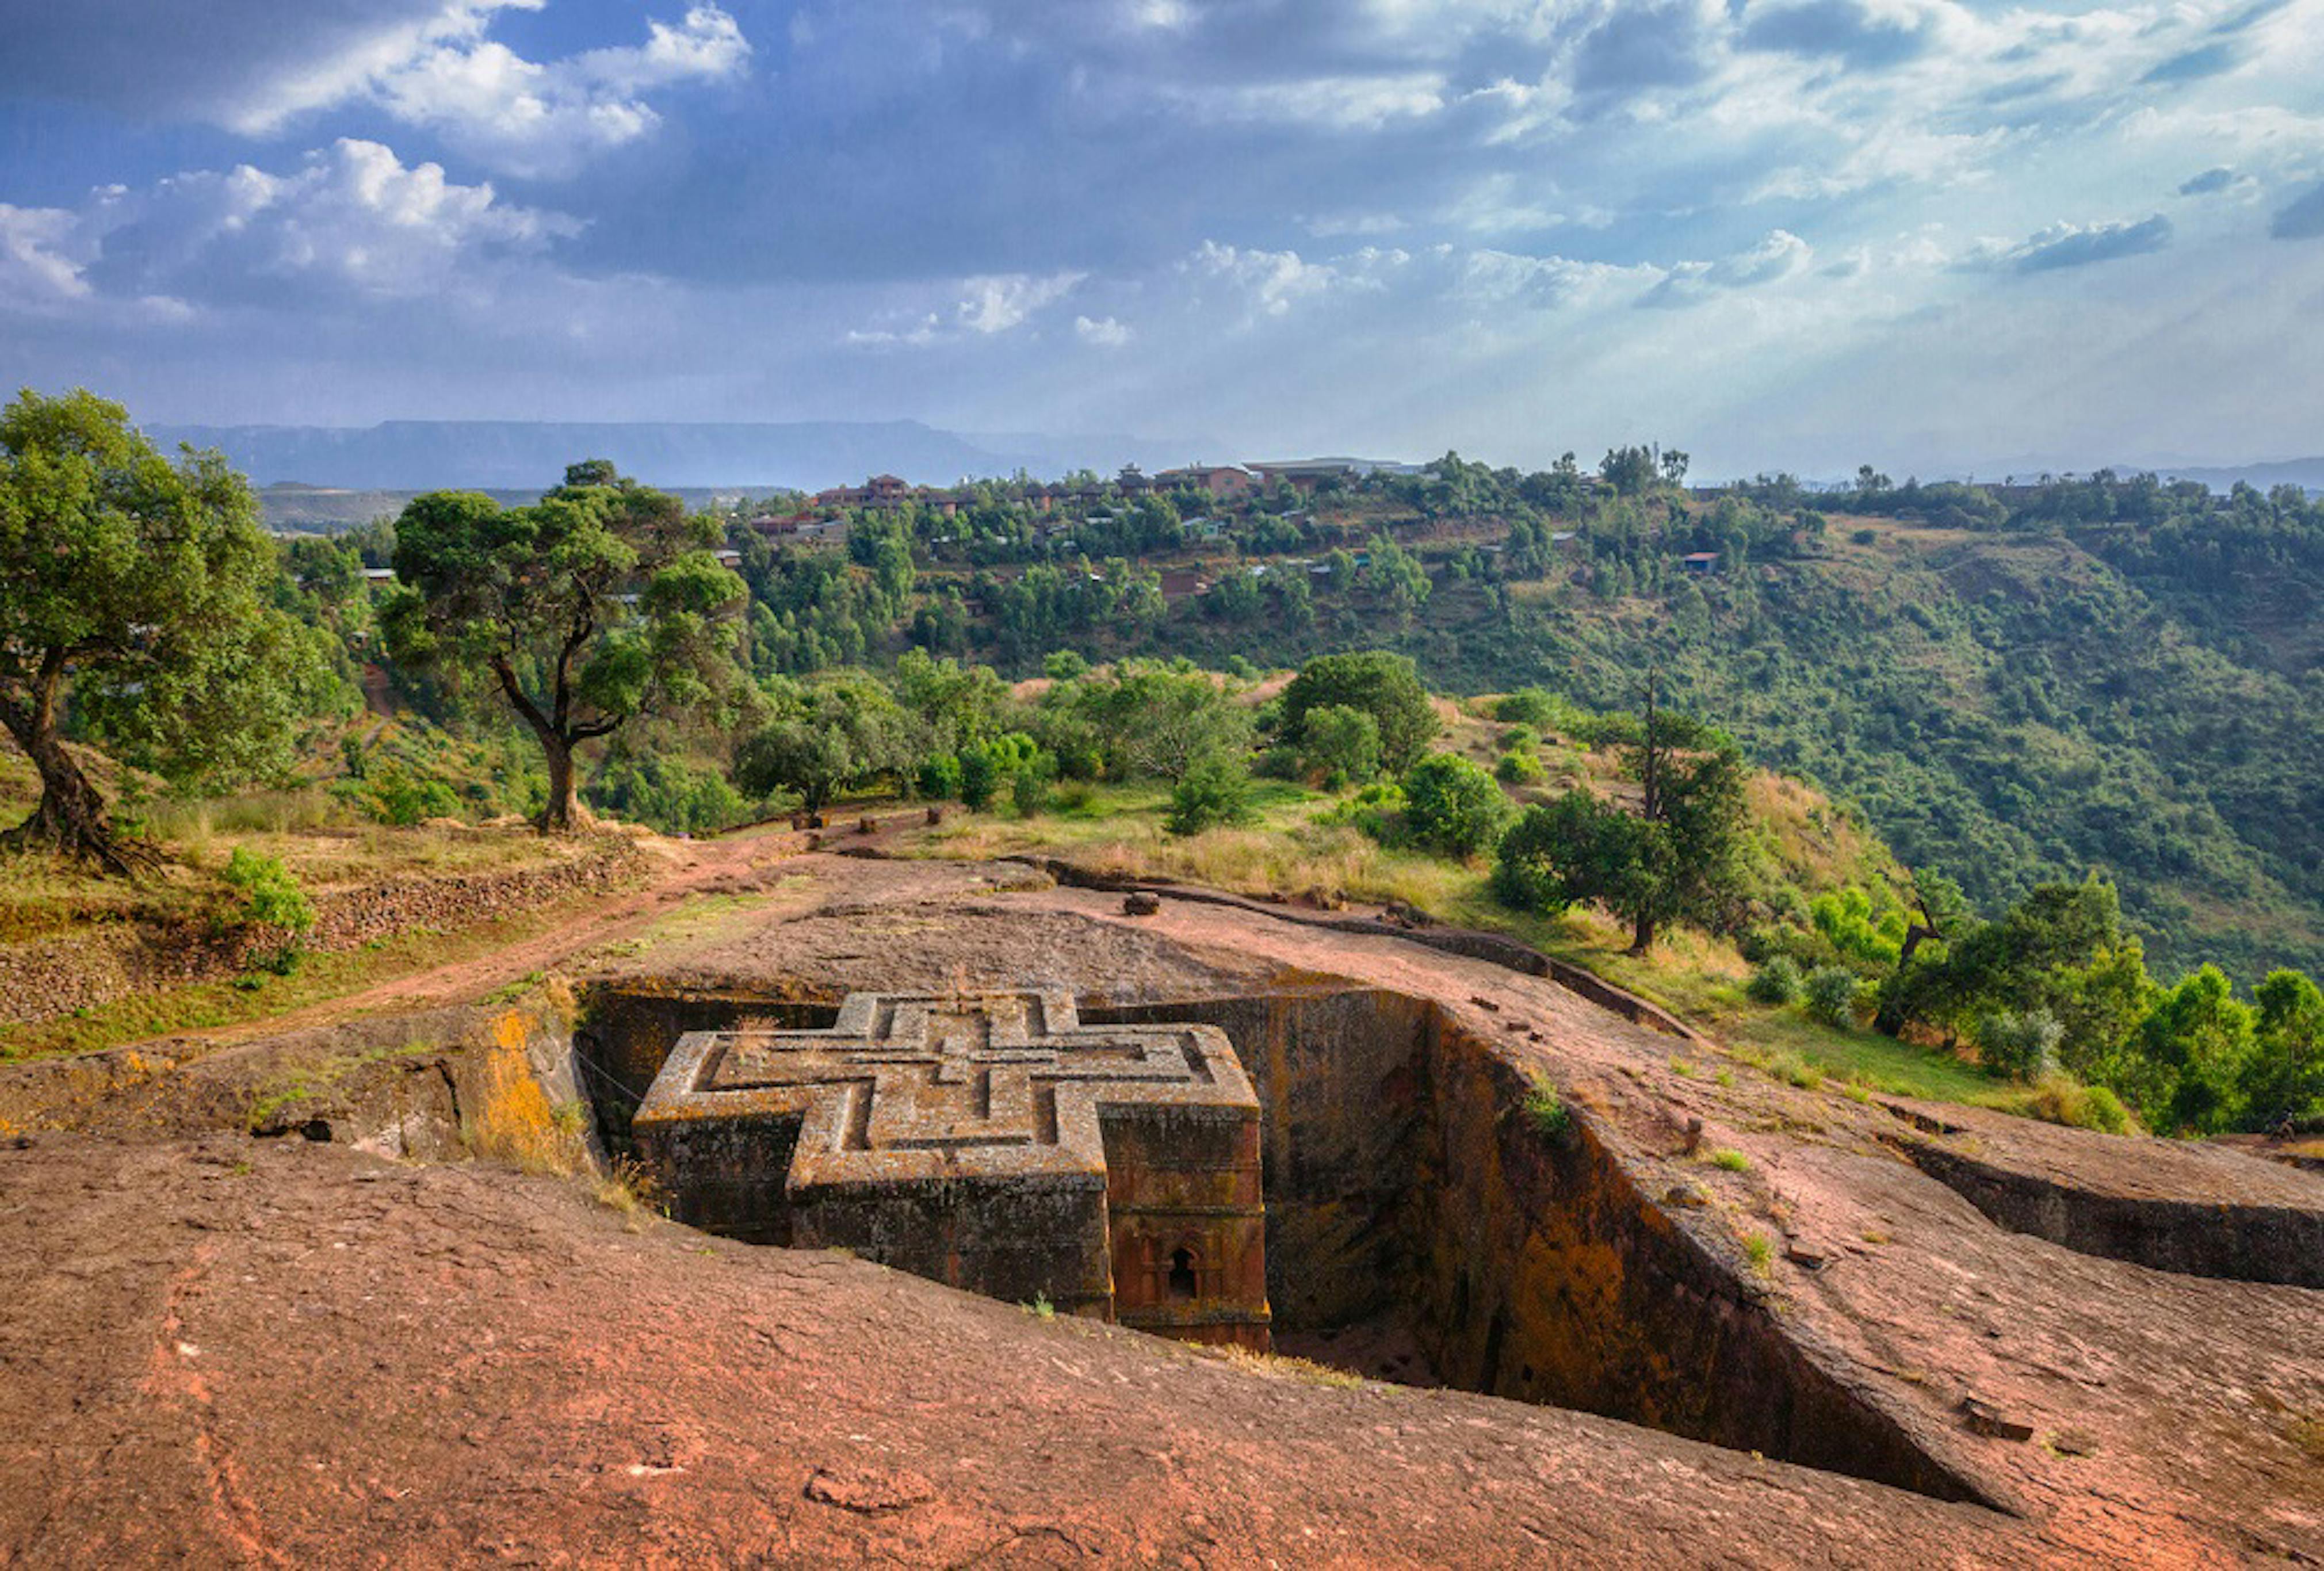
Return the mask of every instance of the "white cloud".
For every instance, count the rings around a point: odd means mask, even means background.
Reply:
[[[2057,222],[2015,244],[1986,238],[1962,254],[1954,266],[1963,272],[2004,271],[2027,274],[2080,267],[2162,250],[2171,245],[2175,229],[2169,218],[2159,213],[2142,219],[2086,225]]]
[[[204,302],[282,305],[299,298],[369,300],[456,297],[477,282],[477,270],[501,259],[534,254],[580,228],[567,216],[502,203],[489,184],[459,185],[431,162],[405,167],[392,150],[377,143],[344,138],[280,176],[248,165],[178,174],[139,190],[102,187],[78,209],[0,208],[0,274],[17,286],[0,294],[32,310],[82,303],[109,310],[128,304],[161,316],[180,316]]]
[[[0,202],[0,300],[10,300],[23,310],[39,310],[85,300],[92,291],[82,273],[87,259],[75,214],[66,209],[20,208]]]
[[[1812,256],[1812,249],[1800,236],[1777,228],[1753,246],[1714,262],[1682,262],[1670,268],[1665,277],[1637,302],[1647,307],[1678,308],[1700,303],[1722,291],[1750,289],[1777,282],[1807,266]]]
[[[481,38],[481,17],[462,33],[436,42],[373,76],[365,89],[388,112],[404,122],[433,129],[466,152],[507,172],[540,177],[569,176],[596,154],[645,136],[660,124],[660,116],[638,95],[676,83],[730,79],[745,69],[752,50],[733,18],[714,5],[692,7],[678,27],[654,21],[643,46],[600,49],[545,64],[527,60],[500,43]]]
[[[1084,343],[1105,348],[1120,347],[1128,344],[1135,335],[1129,326],[1111,316],[1095,319],[1084,315],[1076,317],[1074,325],[1076,337]]]
[[[1439,73],[1423,71],[1382,75],[1314,78],[1225,85],[1205,82],[1165,85],[1157,89],[1170,106],[1207,121],[1225,124],[1285,122],[1345,129],[1378,129],[1389,121],[1432,116],[1446,106],[1446,81]]]
[[[1019,274],[971,278],[964,282],[964,295],[955,309],[955,319],[964,328],[984,335],[1005,333],[1023,323],[1040,309],[1070,292],[1086,274],[1070,272],[1042,277]]]
[[[888,306],[875,314],[870,325],[845,331],[843,342],[868,347],[913,347],[1001,337],[1025,325],[1045,308],[1071,293],[1087,274],[1070,271],[1043,275],[1023,273],[973,276],[940,288],[954,297],[949,311],[927,309],[928,286],[907,286],[907,293],[921,297],[917,302]]]
[[[71,4],[19,7],[31,14],[8,19],[9,48],[0,53],[0,96],[80,97],[144,116],[203,119],[249,136],[274,136],[328,110],[366,106],[441,135],[447,144],[502,172],[542,176],[569,175],[595,154],[649,134],[662,118],[646,95],[682,86],[729,79],[745,72],[752,47],[729,13],[704,0],[675,21],[648,19],[642,42],[586,51],[540,62],[526,59],[488,35],[505,13],[544,10],[547,0],[237,0],[199,7],[180,0],[71,0]]]
[[[1242,298],[1253,316],[1284,317],[1297,301],[1321,295],[1351,280],[1348,276],[1329,264],[1307,263],[1296,252],[1242,248],[1206,239],[1179,269],[1200,279],[1219,281]]]

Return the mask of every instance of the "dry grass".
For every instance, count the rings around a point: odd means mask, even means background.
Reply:
[[[131,880],[105,875],[78,862],[41,854],[0,855],[0,942],[23,941],[88,923],[131,921],[172,924],[219,916],[237,898],[217,876],[238,847],[280,861],[299,883],[316,892],[392,881],[546,866],[586,857],[595,848],[586,837],[541,836],[524,827],[483,828],[441,825],[397,827],[372,824],[297,827],[297,814],[281,818],[281,828],[232,812],[233,800],[188,809],[175,820],[176,835],[162,843],[166,860],[159,866]]]
[[[596,1202],[622,1215],[631,1231],[641,1231],[663,1215],[664,1197],[652,1177],[633,1160],[625,1158],[615,1162],[612,1169],[596,1179],[592,1190]]]
[[[1360,1374],[1299,1357],[1252,1351],[1235,1345],[1206,1348],[1205,1352],[1240,1371],[1269,1378],[1289,1380],[1333,1389],[1361,1390],[1369,1382]]]
[[[1269,785],[1256,793],[1260,821],[1249,827],[1214,828],[1190,837],[1171,836],[1161,827],[1166,799],[1153,789],[1101,788],[1083,809],[1026,819],[982,815],[963,816],[927,836],[922,846],[931,854],[951,858],[982,859],[1038,852],[1065,856],[1093,872],[1130,878],[1175,879],[1247,894],[1275,894],[1331,905],[1344,901],[1379,902],[1397,901],[1440,911],[1481,887],[1482,873],[1426,855],[1386,848],[1351,827],[1316,825],[1312,818],[1334,802],[1293,788]]]

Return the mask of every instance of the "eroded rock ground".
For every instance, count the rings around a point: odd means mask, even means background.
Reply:
[[[736,910],[696,939],[616,962],[583,985],[831,1002],[850,989],[1063,985],[1095,1007],[1373,992],[1422,1007],[1434,1063],[1398,1147],[1440,1191],[1434,1243],[1403,1235],[1393,1255],[1439,1289],[1414,1324],[1452,1383],[1576,1398],[1644,1423],[1462,1391],[1332,1382],[1295,1364],[1233,1363],[1109,1326],[1037,1317],[836,1255],[756,1249],[617,1215],[575,1182],[474,1161],[412,1161],[415,1086],[474,1119],[505,1021],[370,1022],[363,1062],[296,1104],[309,1140],[244,1134],[252,1088],[327,1044],[199,1046],[0,1073],[0,1114],[25,1133],[0,1158],[0,1560],[7,1563],[1199,1565],[2212,1565],[2324,1559],[2324,1303],[2292,1257],[2324,1211],[2324,1179],[2260,1160],[1800,1090],[1618,1017],[1545,981],[1414,943],[1166,898],[1154,917],[1125,917],[1120,896],[1052,887],[1022,868],[800,856],[735,888]],[[2153,1266],[2194,1222],[2246,1232],[2259,1280]],[[1941,1149],[2035,1197],[1997,1224],[1917,1145]],[[1810,1468],[1681,1436],[1778,1434],[1801,1455],[1877,1443],[1889,1456]],[[1531,1076],[1559,1086],[1577,1126],[1553,1141],[1517,1106]],[[1353,1243],[1388,1223],[1322,1211]],[[1277,1065],[1278,1104],[1305,1093]]]

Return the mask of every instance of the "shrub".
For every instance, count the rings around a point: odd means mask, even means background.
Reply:
[[[1532,752],[1513,750],[1501,754],[1497,762],[1495,772],[1497,778],[1503,782],[1513,785],[1525,785],[1539,783],[1545,778],[1545,772],[1538,758]]]
[[[1768,1061],[1765,1067],[1769,1076],[1800,1089],[1813,1090],[1821,1088],[1824,1077],[1822,1072],[1795,1051],[1787,1051],[1777,1055]]]
[[[1786,954],[1777,953],[1767,957],[1754,973],[1747,990],[1751,998],[1760,1003],[1778,1006],[1787,1005],[1798,1001],[1803,989],[1803,977],[1797,962]]]
[[[959,759],[954,754],[945,753],[930,758],[920,765],[917,778],[918,791],[921,796],[934,799],[950,799],[958,798],[962,790],[963,772]]]
[[[1765,1234],[1752,1233],[1745,1236],[1742,1242],[1747,1259],[1755,1271],[1764,1275],[1771,1273],[1774,1252],[1772,1242]]]
[[[1711,1165],[1723,1171],[1737,1173],[1748,1171],[1750,1166],[1749,1159],[1743,1153],[1730,1148],[1715,1148],[1709,1152],[1707,1159]]]
[[[2006,1010],[1995,1010],[1978,1020],[1974,1032],[1981,1061],[1990,1072],[2023,1080],[2038,1080],[2056,1070],[2059,1046],[2063,1035],[2062,1023],[2048,1010],[2037,1007],[2020,1013]]]
[[[1810,1018],[1828,1026],[1843,1029],[1852,1027],[1863,983],[1854,971],[1841,965],[1819,967],[1806,977],[1803,991],[1803,1008]]]
[[[2052,1070],[2043,1075],[2021,1107],[2025,1115],[2053,1123],[2116,1134],[2130,1133],[2135,1126],[2128,1111],[2114,1092],[2104,1086],[2088,1086],[2063,1071]]]
[[[1556,1087],[1545,1078],[1535,1077],[1523,1104],[1525,1114],[1536,1131],[1546,1138],[1562,1141],[1571,1132],[1572,1125],[1572,1111],[1563,1100]]]
[[[1477,764],[1451,753],[1436,753],[1422,760],[1407,772],[1404,783],[1407,803],[1406,826],[1414,840],[1464,859],[1480,852],[1497,839],[1510,816],[1508,801],[1489,774]]]
[[[1009,781],[1009,800],[1018,811],[1018,818],[1038,818],[1050,808],[1050,781],[1057,780],[1057,761],[1047,753],[1034,753],[1034,757]]]
[[[409,827],[431,818],[460,816],[462,802],[447,784],[431,775],[414,776],[392,762],[371,768],[365,777],[366,793],[359,799],[363,807],[374,819],[386,824]]]
[[[1849,537],[1852,543],[1859,545],[1871,545],[1877,539],[1877,532],[1869,528],[1860,528],[1852,531]]]
[[[982,810],[998,792],[1020,772],[1033,766],[1041,753],[1030,737],[1021,733],[1011,733],[965,747],[960,752],[961,799],[973,809]]]
[[[1249,804],[1249,774],[1240,758],[1232,755],[1218,754],[1198,760],[1173,790],[1164,827],[1172,836],[1193,836],[1211,827],[1246,822],[1254,817]]]
[[[254,963],[285,975],[295,969],[302,954],[305,937],[315,926],[316,913],[305,891],[277,858],[260,855],[240,846],[234,850],[223,874],[226,882],[244,895],[238,915],[242,922],[283,935],[283,941],[272,948],[254,953]]]
[[[1348,824],[1375,841],[1388,842],[1407,805],[1402,788],[1394,782],[1380,781],[1361,787],[1352,798],[1316,816],[1315,822],[1323,827]]]
[[[1379,732],[1384,768],[1403,771],[1416,763],[1442,725],[1410,658],[1382,652],[1323,655],[1308,661],[1283,693],[1283,723],[1303,735],[1305,716],[1314,708],[1336,705],[1353,707],[1372,715]]]

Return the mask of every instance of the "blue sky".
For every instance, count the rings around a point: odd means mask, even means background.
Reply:
[[[96,386],[150,421],[364,423],[383,418],[917,419],[970,431],[1102,430],[1201,438],[1206,459],[1320,449],[1421,457],[1447,449],[1525,466],[1639,439],[1689,448],[1701,473],[1964,470],[2252,460],[2324,448],[2324,0],[1976,5],[1949,0],[996,0],[622,5],[580,0],[0,0],[0,362],[12,384]]]

